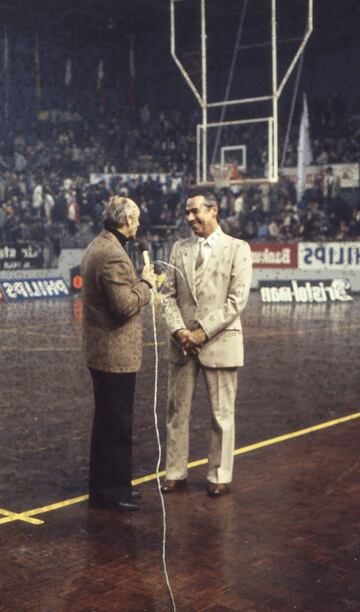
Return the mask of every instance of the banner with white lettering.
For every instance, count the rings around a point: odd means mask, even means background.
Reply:
[[[44,265],[44,246],[37,243],[26,243],[28,244],[16,245],[0,245],[0,270],[36,269],[41,269]]]
[[[181,184],[182,180],[182,176],[174,176],[164,173],[152,173],[147,172],[143,173],[115,173],[111,174],[107,173],[100,174],[94,173],[90,173],[90,184],[97,184],[101,181],[105,181],[106,186],[109,188],[113,180],[120,179],[126,184],[132,181],[136,181],[137,184],[141,184],[146,182],[150,179],[154,182],[164,186],[166,186],[172,190],[176,190]]]
[[[30,300],[34,300],[55,299],[69,296],[70,294],[69,290],[63,278],[61,277],[49,277],[47,278],[7,279],[0,282],[1,291],[4,297],[7,302],[16,302]]]
[[[251,248],[254,268],[271,268],[275,269],[288,268],[296,269],[298,264],[297,254],[298,256],[297,243],[251,243]]]
[[[345,164],[331,164],[335,176],[339,177],[341,188],[358,188],[360,184],[359,164],[355,163],[347,163]],[[305,184],[306,188],[313,188],[316,179],[321,179],[327,166],[313,165],[307,167],[306,173]],[[297,172],[297,168],[293,167],[284,167],[280,172],[296,184],[298,180]]]
[[[360,271],[360,242],[342,242],[310,243],[306,242],[298,244],[298,269],[303,270],[315,269],[319,270],[326,269],[330,270],[343,269],[356,269]]]
[[[331,280],[314,281],[316,280],[302,281],[293,280],[285,281],[259,281],[261,299],[263,303],[301,303],[305,304],[314,303],[348,302],[353,300],[351,293],[351,286],[349,281],[344,279],[335,279]]]

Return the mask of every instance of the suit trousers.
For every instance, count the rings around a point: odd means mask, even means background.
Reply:
[[[92,377],[95,402],[95,407],[90,454],[90,466],[89,495],[91,500],[101,502],[109,502],[117,500],[128,501],[131,497],[133,408],[135,392],[136,373],[110,373],[89,368]]]
[[[189,426],[192,402],[200,369],[202,371],[209,396],[211,411],[210,444],[208,456],[208,470],[207,479],[213,483],[228,483],[232,481],[234,443],[235,435],[234,410],[237,387],[237,368],[210,368],[202,366],[197,357],[192,357],[183,365],[171,363],[169,368],[167,428],[166,476],[169,479],[179,480],[187,478],[187,468],[189,449]]]

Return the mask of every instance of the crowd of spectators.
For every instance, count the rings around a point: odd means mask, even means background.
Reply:
[[[360,203],[354,206],[339,195],[333,196],[328,194],[317,186],[308,190],[300,201],[297,200],[294,184],[284,176],[280,176],[278,184],[271,188],[267,185],[256,188],[242,190],[236,195],[225,190],[222,191],[221,206],[224,210],[223,217],[223,224],[229,233],[248,240],[285,242],[283,241],[323,241],[360,239]],[[325,186],[327,177],[332,173],[329,167],[322,182]]]
[[[103,205],[110,193],[124,194],[134,199],[141,206],[143,231],[149,234],[167,236],[184,228],[182,206],[188,190],[195,183],[195,127],[199,119],[195,113],[189,115],[179,111],[154,113],[146,105],[137,113],[126,113],[120,118],[101,115],[90,122],[74,112],[55,110],[41,113],[36,122],[28,126],[16,125],[3,131],[4,136],[0,142],[0,243],[9,243],[50,240],[57,256],[64,236],[75,241],[84,223],[94,232],[100,230]],[[332,174],[331,163],[360,163],[360,115],[347,115],[341,100],[335,98],[324,104],[310,104],[314,163],[325,168],[299,201],[293,181],[282,174],[277,185],[271,186],[266,184],[248,188],[237,186],[220,190],[222,224],[231,234],[250,240],[346,240],[360,237],[360,201],[350,204],[342,195],[338,178]],[[264,176],[266,160],[266,146],[258,130],[250,125],[241,134],[241,142],[249,145],[247,176]],[[286,166],[296,166],[298,126],[295,126],[287,149]],[[91,173],[115,175],[120,172],[142,175],[125,180],[119,176],[92,184],[90,178]],[[236,127],[223,134],[226,144],[239,143],[239,135]]]

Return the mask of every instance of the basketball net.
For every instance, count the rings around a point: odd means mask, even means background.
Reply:
[[[259,178],[252,178],[241,175],[236,164],[231,163],[221,164],[210,164],[210,171],[213,180],[212,182],[200,183],[209,186],[214,185],[216,190],[219,190],[223,188],[228,188],[233,185],[238,185],[246,187],[272,183],[267,177]]]
[[[214,181],[215,186],[217,189],[226,188],[230,186],[231,181],[233,177],[233,168],[234,170],[233,164],[223,164],[225,165],[217,164],[210,164],[210,171]]]

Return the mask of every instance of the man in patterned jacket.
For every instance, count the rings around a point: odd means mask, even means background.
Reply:
[[[84,309],[83,336],[86,361],[92,377],[95,401],[95,411],[91,443],[89,500],[91,505],[129,511],[139,509],[134,499],[137,492],[131,489],[132,426],[136,373],[140,368],[142,356],[142,335],[141,308],[150,301],[151,288],[154,284],[154,275],[150,266],[145,266],[139,279],[125,248],[126,242],[135,238],[140,222],[140,211],[136,204],[128,198],[115,196],[110,199],[104,214],[104,229],[90,244],[86,250],[81,264]]]

